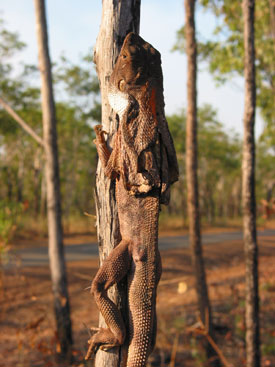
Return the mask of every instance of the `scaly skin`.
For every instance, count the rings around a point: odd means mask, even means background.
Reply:
[[[126,37],[110,80],[109,100],[111,105],[119,116],[119,124],[112,153],[107,148],[101,126],[95,126],[96,138],[95,143],[97,147],[99,158],[105,168],[105,175],[116,180],[116,196],[121,236],[122,240],[105,261],[99,270],[92,284],[92,293],[108,327],[98,329],[89,341],[90,346],[86,356],[86,360],[99,348],[105,350],[121,345],[127,340],[128,350],[127,367],[145,367],[149,355],[154,347],[156,336],[156,292],[161,273],[161,262],[158,246],[158,222],[160,203],[168,204],[170,185],[178,179],[178,167],[173,144],[164,115],[164,109],[161,64],[159,52],[137,35],[130,33]],[[114,284],[118,282],[127,275],[128,284],[128,320],[129,330],[126,330],[122,317],[117,307],[107,296],[107,290]]]

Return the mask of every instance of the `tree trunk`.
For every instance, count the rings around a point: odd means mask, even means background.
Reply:
[[[260,367],[260,349],[259,326],[259,307],[258,284],[258,250],[257,245],[256,222],[255,182],[255,148],[254,135],[255,113],[256,98],[255,75],[254,25],[254,0],[243,0],[244,30],[245,66],[244,70],[245,80],[245,96],[244,119],[244,135],[243,150],[242,173],[242,188],[243,222],[246,271],[246,305],[245,309],[246,331],[246,343],[247,367]]]
[[[58,155],[55,108],[52,84],[51,68],[48,45],[47,29],[44,0],[34,0],[36,17],[36,23],[38,47],[38,54],[41,77],[42,110],[43,114],[43,131],[45,148],[46,168],[47,209],[48,221],[49,253],[50,266],[54,299],[54,305],[57,327],[57,334],[62,356],[69,356],[72,343],[72,338],[70,314],[69,300],[67,288],[66,270],[64,257],[63,240],[61,217],[61,206],[59,182],[59,174]]]
[[[213,332],[211,312],[206,281],[206,276],[204,267],[203,254],[201,243],[199,207],[198,185],[197,170],[197,94],[196,88],[197,70],[196,57],[197,59],[197,50],[195,34],[195,22],[194,18],[195,8],[195,0],[185,0],[185,28],[186,50],[188,64],[187,77],[187,106],[186,129],[186,168],[187,190],[188,211],[189,221],[189,239],[191,246],[193,267],[195,275],[196,290],[201,321],[205,324],[209,321],[209,333],[213,338]],[[208,357],[212,357],[216,354],[209,344],[207,350]],[[216,366],[220,363],[216,360],[211,364]]]
[[[47,213],[46,209],[47,203],[46,205],[47,200],[46,185],[46,176],[45,167],[42,167],[41,172],[41,186],[40,207],[40,216],[43,218],[45,218]]]
[[[117,121],[115,115],[110,108],[107,96],[108,81],[125,36],[132,31],[139,34],[140,6],[140,0],[102,0],[102,14],[101,25],[94,53],[94,61],[96,65],[97,72],[100,83],[102,107],[102,120],[103,130],[108,132],[108,145],[112,148],[112,138],[117,129]],[[114,188],[114,183],[105,177],[101,164],[98,161],[95,196],[97,215],[97,229],[99,246],[100,264],[107,257],[112,250],[120,241],[120,235]],[[123,358],[123,352],[120,348],[106,352],[98,350],[95,363],[95,367],[119,367]],[[122,315],[126,314],[125,307],[125,303],[126,297],[124,296],[126,289],[119,289],[115,285],[108,293],[109,297],[122,309]],[[100,317],[100,326],[106,326],[102,317]]]

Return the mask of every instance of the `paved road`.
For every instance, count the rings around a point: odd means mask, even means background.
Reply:
[[[13,265],[19,260],[21,266],[39,266],[48,264],[48,254],[47,247],[37,247],[35,248],[28,248],[19,250],[10,256],[10,262],[8,266],[9,267]],[[96,243],[82,243],[84,244],[70,245],[65,245],[65,255],[67,261],[77,261],[93,259],[98,256],[98,248]],[[216,243],[242,239],[242,231],[237,232],[209,233],[203,235],[202,240],[203,244]],[[159,240],[159,246],[160,250],[174,249],[183,247],[188,248],[188,234],[183,236],[161,237]],[[275,241],[275,230],[265,230],[263,231],[258,231],[258,236],[274,236],[274,243]]]

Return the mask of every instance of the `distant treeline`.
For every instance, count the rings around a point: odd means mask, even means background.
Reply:
[[[99,87],[92,65],[92,60],[90,56],[82,58],[77,65],[72,64],[63,56],[53,68],[58,126],[58,139],[63,216],[82,215],[84,211],[94,214],[93,190],[97,160],[94,142],[93,125],[101,120],[100,113]],[[241,139],[235,132],[227,132],[217,118],[215,109],[206,104],[199,109],[198,123],[199,177],[201,216],[208,222],[214,223],[217,219],[239,217],[241,213]],[[7,213],[10,208],[20,204],[27,215],[36,217],[46,215],[46,196],[44,174],[44,160],[42,148],[22,130],[20,126],[0,107],[0,194],[1,210]],[[18,65],[14,70],[13,57],[26,46],[20,41],[18,34],[7,31],[3,20],[0,24],[0,85],[1,95],[32,128],[38,135],[42,136],[42,129],[38,69],[32,65]],[[166,210],[171,214],[187,217],[185,171],[185,111],[167,117],[174,140],[180,165],[180,182],[173,187],[171,204]],[[268,134],[263,134],[257,141],[257,200],[260,208],[262,199],[271,201],[275,184],[274,155],[273,147]]]

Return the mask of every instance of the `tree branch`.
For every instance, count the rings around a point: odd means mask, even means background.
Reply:
[[[9,115],[13,117],[13,118],[28,134],[32,136],[37,143],[43,147],[45,147],[43,139],[37,135],[33,129],[13,110],[0,96],[0,103]]]
[[[187,332],[205,336],[208,341],[216,352],[222,363],[224,367],[232,367],[232,366],[226,359],[223,353],[217,344],[209,334],[208,327],[209,329],[208,325],[204,325],[204,324],[199,317],[199,321],[192,326],[188,328],[187,327]]]

